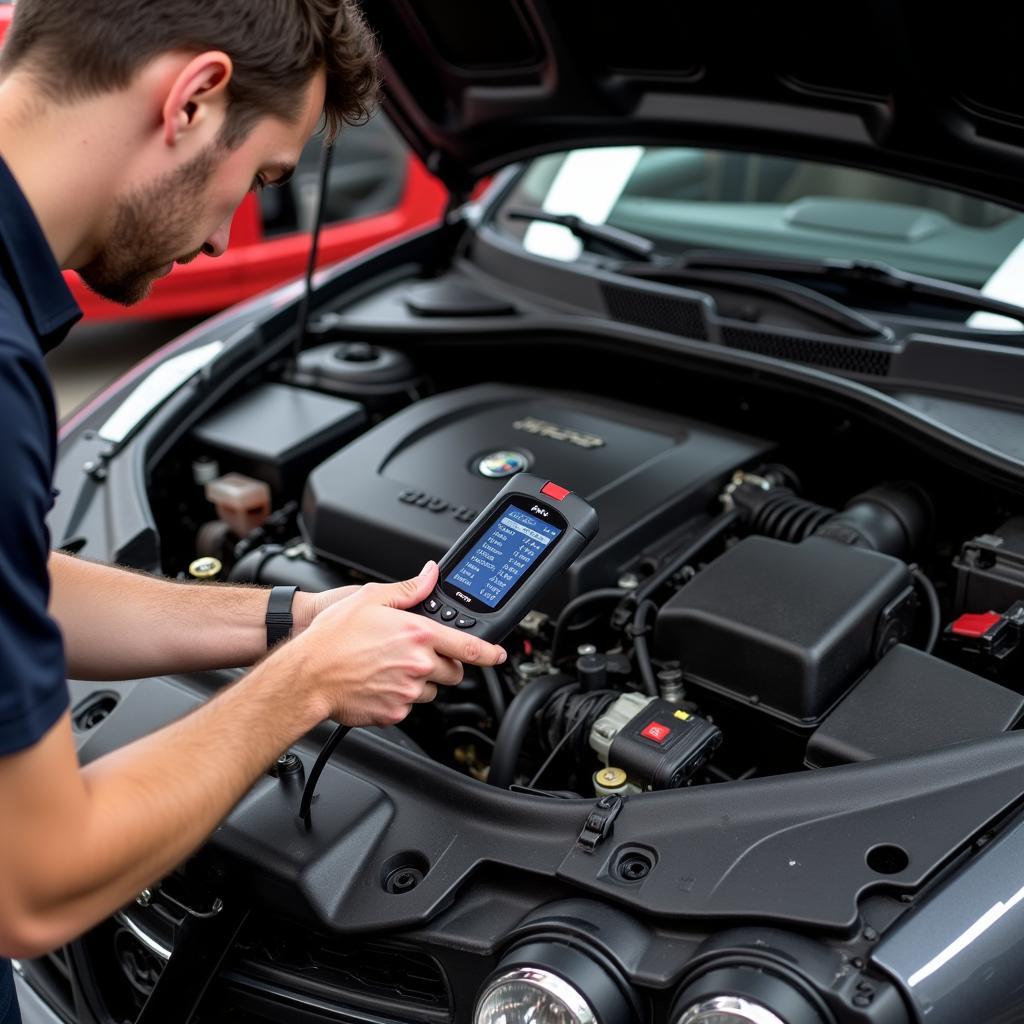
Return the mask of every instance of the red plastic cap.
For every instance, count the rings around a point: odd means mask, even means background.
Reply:
[[[986,613],[974,614],[963,614],[952,623],[951,630],[954,635],[979,638],[984,636],[991,628],[1001,622],[1002,616],[998,613],[991,611]]]
[[[541,488],[541,493],[557,501],[561,501],[572,492],[571,491],[550,481]]]

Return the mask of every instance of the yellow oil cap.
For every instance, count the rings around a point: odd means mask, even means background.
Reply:
[[[625,771],[617,767],[610,766],[599,770],[594,773],[593,779],[595,791],[598,795],[611,795],[621,791],[627,782],[627,775]]]

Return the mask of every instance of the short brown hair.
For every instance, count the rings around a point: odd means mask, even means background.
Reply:
[[[306,87],[319,70],[326,72],[325,120],[328,137],[333,140],[345,123],[359,124],[372,114],[378,95],[378,47],[354,0],[18,0],[12,25],[0,54],[0,76],[22,64],[30,67],[44,93],[54,100],[83,98],[127,86],[140,68],[164,52],[220,50],[231,56],[235,69],[228,87],[229,111],[223,139],[230,147],[240,143],[259,119],[270,114],[292,122],[299,116]]]

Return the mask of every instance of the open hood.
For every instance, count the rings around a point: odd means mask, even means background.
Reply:
[[[676,0],[363,0],[363,7],[384,48],[387,110],[430,168],[457,194],[506,163],[545,151],[622,142],[713,146],[835,162],[898,173],[1017,206],[1024,204],[1024,72],[1018,54],[1024,10],[981,0],[952,20],[921,0],[876,0],[854,5],[819,5],[802,0],[784,5],[691,4]]]

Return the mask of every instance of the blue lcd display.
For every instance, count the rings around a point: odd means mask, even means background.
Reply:
[[[462,590],[491,608],[495,608],[535,562],[562,533],[562,529],[514,506],[508,506],[461,562],[445,578],[445,582]]]

